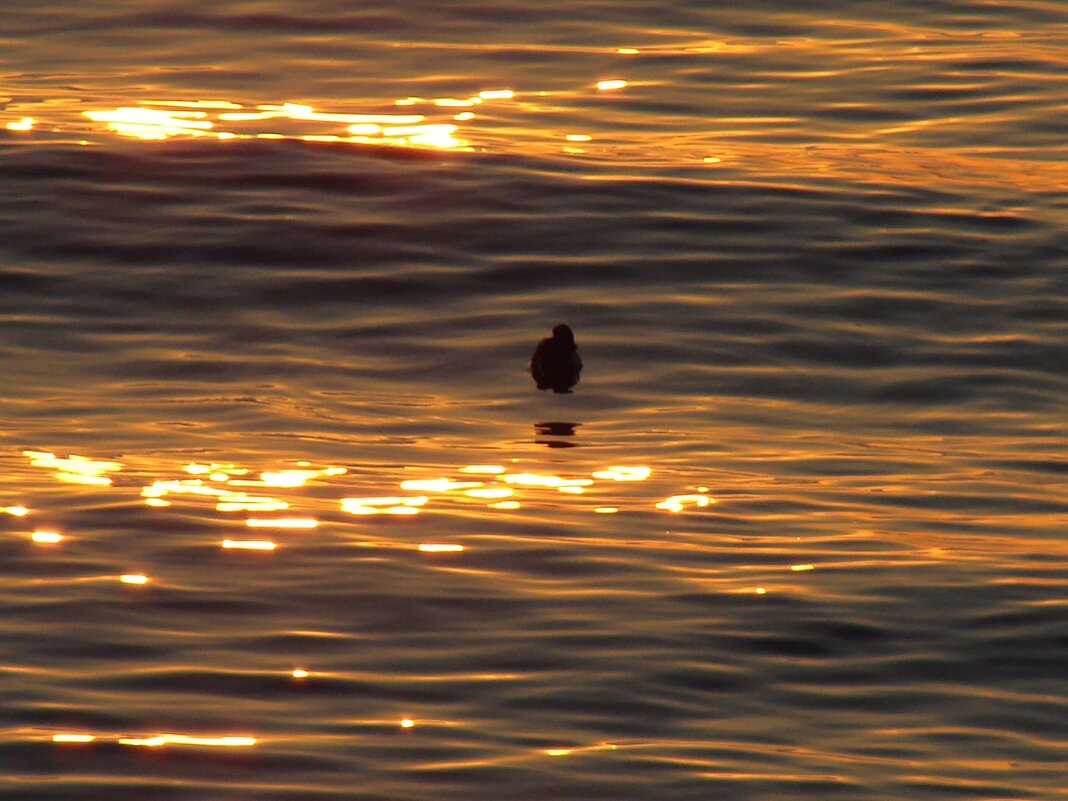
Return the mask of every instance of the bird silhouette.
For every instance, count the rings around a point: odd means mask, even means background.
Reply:
[[[533,353],[529,365],[530,372],[539,390],[551,389],[556,393],[569,393],[572,387],[578,383],[583,364],[578,352],[573,332],[567,324],[558,324],[553,328],[552,337],[541,339]]]

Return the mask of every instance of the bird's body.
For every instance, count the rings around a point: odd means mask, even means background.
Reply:
[[[561,324],[554,327],[552,337],[541,340],[532,354],[530,365],[530,370],[539,390],[551,389],[557,393],[568,393],[574,385],[578,383],[583,364],[577,350],[573,333],[568,325]]]

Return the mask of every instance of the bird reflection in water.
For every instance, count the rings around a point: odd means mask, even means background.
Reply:
[[[576,429],[581,423],[556,421],[534,423],[535,433],[541,437],[575,437]],[[535,439],[536,443],[552,448],[565,448],[576,447],[579,443],[558,439]]]
[[[553,328],[552,337],[541,340],[532,354],[529,368],[539,390],[552,389],[555,393],[562,394],[570,393],[572,387],[578,383],[583,364],[579,354],[572,329],[567,324],[558,324]]]

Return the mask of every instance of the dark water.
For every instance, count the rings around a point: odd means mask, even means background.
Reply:
[[[0,38],[0,346],[4,367],[0,445],[0,799],[232,799],[1064,799],[1068,734],[1068,425],[1068,209],[1064,153],[1068,15],[1062,2],[753,3],[716,9],[697,2],[552,4],[297,2],[3,2]],[[586,368],[574,395],[538,394],[524,368],[533,345],[561,320],[574,327]]]

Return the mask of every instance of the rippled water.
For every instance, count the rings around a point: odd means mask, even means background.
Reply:
[[[0,34],[0,344],[5,372],[0,419],[0,798],[7,799],[863,799],[1063,799],[1068,709],[1066,682],[1068,257],[1065,138],[1068,13],[1061,2],[756,3],[712,9],[705,2],[552,4],[298,2],[6,2]],[[574,327],[586,368],[574,395],[539,394],[524,369],[532,347],[559,320]]]

